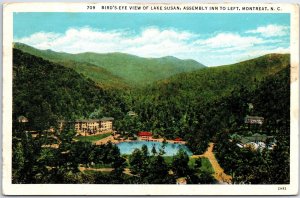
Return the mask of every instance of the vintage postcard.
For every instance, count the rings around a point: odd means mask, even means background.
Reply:
[[[298,157],[299,143],[299,6],[291,4],[164,4],[94,3],[12,3],[4,5],[3,42],[3,190],[5,195],[294,195],[298,193],[299,161]]]

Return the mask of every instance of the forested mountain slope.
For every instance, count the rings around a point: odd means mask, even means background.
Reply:
[[[187,97],[187,101],[196,100],[210,101],[212,100],[229,94],[234,89],[243,86],[251,89],[255,88],[264,77],[276,74],[276,73],[289,65],[289,54],[269,54],[261,57],[230,65],[206,68],[192,72],[184,73],[172,76],[168,79],[160,81],[154,87],[154,89],[162,90],[161,94],[172,95],[178,95],[183,97]]]
[[[97,116],[111,116],[120,117],[120,112],[125,111],[125,106],[123,100],[121,100],[117,91],[103,89],[98,86],[94,82],[79,74],[72,69],[63,66],[23,52],[15,48],[13,51],[13,120],[22,115],[28,118],[33,129],[47,129],[51,126],[55,126],[58,119],[74,119],[91,117],[93,112],[96,112]]]
[[[188,73],[180,74],[154,84],[149,89],[145,89],[135,95],[135,104],[131,106],[140,116],[140,121],[146,129],[156,131],[160,134],[163,134],[170,138],[181,137],[185,137],[191,144],[193,141],[194,149],[200,153],[206,150],[208,140],[213,137],[215,133],[234,124],[242,124],[247,113],[248,103],[251,103],[250,95],[245,94],[255,93],[260,87],[266,78],[274,77],[276,83],[278,73],[289,68],[289,55],[272,54],[232,65],[201,69],[197,71]],[[230,106],[225,101],[230,100]],[[270,89],[271,92],[278,91]],[[272,101],[265,101],[267,104]]]
[[[225,171],[233,176],[233,181],[237,183],[256,184],[290,184],[290,93],[290,72],[289,68],[284,68],[283,70],[274,75],[267,77],[255,91],[251,92],[244,90],[232,93],[223,103],[222,108],[219,108],[219,112],[224,115],[228,115],[236,119],[227,123],[223,129],[218,131],[215,141],[217,142],[215,151],[217,155],[218,160]],[[259,150],[255,151],[245,148],[240,148],[236,145],[237,141],[229,137],[232,133],[240,135],[260,133],[269,135],[274,138],[276,144],[272,150],[266,149],[262,151]],[[260,126],[253,126],[249,127],[240,120],[245,114],[258,115],[264,117],[264,123]],[[250,102],[253,106],[253,109],[249,111],[247,107]],[[239,109],[246,109],[246,111],[239,111]],[[221,118],[219,122],[223,120]]]

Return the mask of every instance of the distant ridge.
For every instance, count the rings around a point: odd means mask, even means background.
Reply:
[[[53,62],[59,63],[67,67],[72,68],[95,81],[97,83],[106,86],[112,85],[116,87],[138,86],[142,86],[153,83],[153,82],[164,79],[176,74],[193,71],[204,68],[204,65],[194,60],[182,60],[172,56],[168,56],[159,58],[144,58],[137,56],[118,52],[101,54],[92,52],[87,52],[76,54],[71,54],[63,52],[57,52],[50,50],[40,50],[21,43],[14,43],[14,48],[21,50],[24,52],[34,55]]]

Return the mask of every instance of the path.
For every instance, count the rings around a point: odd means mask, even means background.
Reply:
[[[174,144],[186,144],[186,141],[180,140],[169,140],[162,138],[155,138],[151,137],[145,138],[138,137],[139,142],[140,141],[144,141],[157,142],[164,142]]]
[[[82,172],[86,170],[89,170],[103,172],[109,172],[113,171],[113,168],[88,168],[81,166],[80,165],[79,170]],[[130,175],[132,175],[129,169],[130,168],[125,168],[123,172],[124,173]]]
[[[108,143],[110,141],[113,143],[117,142],[112,135],[109,136],[104,138],[100,140],[94,142],[94,144],[99,145]]]
[[[109,130],[105,131],[103,131],[94,133],[84,132],[77,132],[78,135],[85,136],[92,136],[104,134],[111,133],[113,133],[113,131]]]
[[[206,152],[204,154],[200,155],[193,155],[192,158],[199,158],[204,157],[208,158],[214,170],[214,175],[213,175],[218,182],[221,183],[226,183],[231,184],[232,177],[231,176],[226,174],[219,164],[213,152],[214,143],[209,143],[209,147],[208,147]]]

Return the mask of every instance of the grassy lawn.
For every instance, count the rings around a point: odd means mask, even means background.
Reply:
[[[195,164],[195,158],[189,158],[189,163],[188,164],[190,168],[194,168]]]
[[[207,159],[209,158],[204,157],[200,158],[201,160],[201,168],[200,168],[202,171],[209,172],[212,174],[214,173],[214,169],[213,169],[211,164],[209,160]],[[189,162],[188,164],[190,168],[194,168],[195,167],[195,163],[196,159],[195,158],[191,158],[190,157]]]
[[[81,136],[75,137],[75,139],[80,141],[87,142],[94,142],[102,139],[107,137],[111,135],[111,133],[107,133],[105,134],[101,134],[93,136]]]
[[[173,156],[164,156],[165,162],[169,165],[171,165],[173,160]],[[189,158],[189,160],[188,164],[190,168],[193,168],[195,164],[195,159],[193,158]]]
[[[214,169],[213,169],[211,164],[209,160],[207,159],[209,158],[203,158],[205,157],[201,158],[202,162],[202,165],[200,169],[203,171],[210,172],[212,175],[214,173]]]
[[[206,172],[214,173],[214,171],[210,162],[207,158],[203,157],[201,159],[202,163],[201,163],[202,165],[200,169],[203,171],[208,171]],[[164,158],[165,162],[169,165],[171,165],[173,160],[173,156],[164,156]],[[194,168],[195,166],[195,160],[197,159],[193,158],[189,158],[189,162],[188,164],[190,168]]]
[[[89,175],[91,175],[99,173],[103,175],[108,175],[111,173],[108,171],[100,171],[88,170],[84,170],[83,173]]]
[[[163,157],[165,161],[168,165],[171,165],[173,160],[173,156],[163,156]]]

